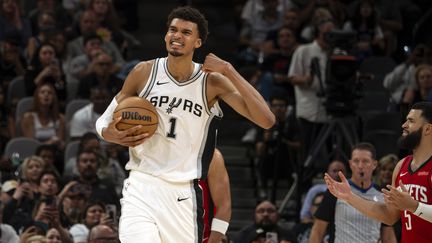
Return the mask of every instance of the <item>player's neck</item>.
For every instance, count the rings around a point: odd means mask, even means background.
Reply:
[[[194,65],[191,58],[185,57],[174,57],[170,55],[169,54],[167,61],[167,67],[169,72],[178,82],[187,81],[191,76],[194,70]]]
[[[420,165],[430,158],[432,157],[432,150],[430,149],[432,145],[432,144],[428,143],[429,144],[423,143],[413,150],[413,163],[417,165]]]

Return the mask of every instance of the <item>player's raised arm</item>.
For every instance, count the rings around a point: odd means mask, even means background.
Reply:
[[[148,134],[142,134],[133,136],[131,135],[141,128],[140,126],[136,126],[123,131],[116,129],[116,125],[122,118],[113,119],[113,113],[118,104],[127,97],[136,96],[140,90],[144,87],[149,77],[153,63],[153,61],[148,61],[137,64],[127,77],[120,92],[114,97],[112,101],[100,118],[96,121],[96,129],[99,135],[107,141],[125,146],[135,146],[143,142],[147,138]]]
[[[371,201],[360,197],[352,192],[348,181],[341,171],[338,176],[341,178],[341,182],[338,182],[333,179],[326,173],[324,179],[327,185],[329,191],[336,197],[340,199],[344,200],[352,206],[367,216],[375,219],[379,221],[388,225],[393,225],[400,217],[400,213],[398,209],[390,207],[384,203],[380,202]],[[402,162],[401,160],[395,168],[393,172],[393,186],[396,177],[399,172]]]
[[[213,54],[208,54],[202,68],[205,72],[217,72],[210,74],[208,79],[209,89],[207,92],[210,94],[209,97],[218,97],[224,101],[239,113],[261,127],[267,129],[273,126],[275,122],[275,116],[270,110],[267,104],[261,95],[240,75],[230,63],[223,60]]]

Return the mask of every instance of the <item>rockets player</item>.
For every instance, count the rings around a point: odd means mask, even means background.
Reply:
[[[402,127],[404,132],[399,140],[399,146],[412,150],[413,154],[406,157],[399,161],[393,172],[392,185],[387,186],[388,190],[383,189],[385,203],[380,203],[363,199],[353,194],[346,179],[342,173],[338,173],[343,182],[337,182],[327,175],[324,178],[331,193],[337,197],[344,200],[363,213],[368,216],[376,219],[388,225],[392,225],[400,219],[402,222],[402,243],[421,242],[432,242],[432,235],[430,231],[432,228],[432,119],[432,103],[428,102],[420,102],[413,105]]]

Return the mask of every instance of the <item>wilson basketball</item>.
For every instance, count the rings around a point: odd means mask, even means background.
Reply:
[[[143,127],[132,135],[137,135],[145,133],[149,133],[150,136],[152,136],[156,130],[158,125],[158,116],[155,108],[149,101],[144,98],[136,97],[129,97],[121,101],[116,108],[114,112],[114,119],[120,116],[123,118],[117,123],[116,128],[119,130],[126,130],[130,128],[139,125]]]

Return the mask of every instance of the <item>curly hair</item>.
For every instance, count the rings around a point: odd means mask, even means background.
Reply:
[[[185,7],[178,7],[172,10],[170,14],[168,15],[167,24],[167,28],[169,27],[173,19],[177,18],[195,23],[198,27],[199,36],[203,44],[204,43],[205,43],[207,39],[208,33],[209,35],[208,28],[208,22],[204,16],[198,9],[187,6],[183,6]]]

